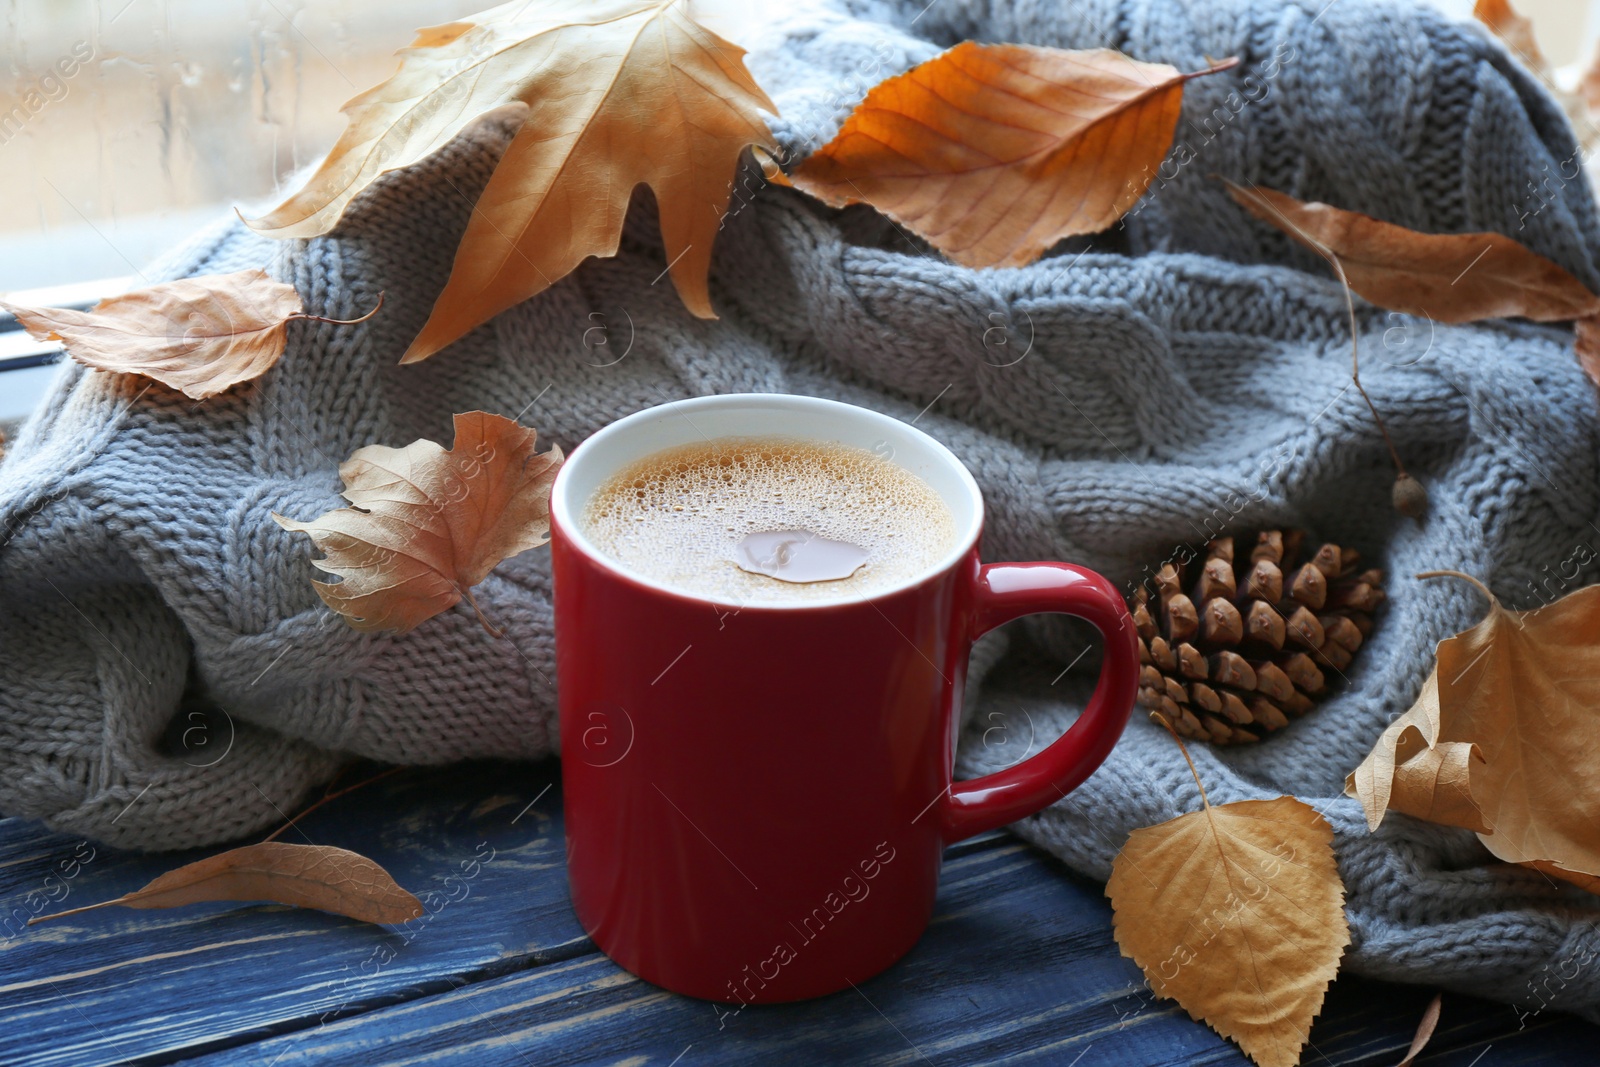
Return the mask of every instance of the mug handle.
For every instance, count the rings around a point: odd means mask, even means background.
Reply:
[[[1071,728],[1041,752],[1009,768],[975,779],[952,783],[942,806],[942,825],[946,844],[1019,820],[1057,801],[1087,778],[1106,759],[1128,722],[1137,692],[1139,668],[1136,628],[1122,597],[1108,580],[1090,570],[1063,562],[994,563],[980,568],[976,580],[970,640],[1025,614],[1059,612],[1082,618],[1100,631],[1104,641],[1104,657],[1097,686],[1087,707]]]

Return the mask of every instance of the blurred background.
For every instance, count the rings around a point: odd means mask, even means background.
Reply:
[[[407,44],[415,27],[451,21],[488,6],[480,0],[0,0],[0,292],[128,274],[193,228],[236,204],[272,199],[288,176],[326,151],[344,128],[341,103],[394,71],[393,51]],[[1532,19],[1540,44],[1553,66],[1576,65],[1590,57],[1600,25],[1600,0],[1515,0],[1518,10]],[[1456,17],[1471,17],[1471,0],[1432,0]]]
[[[89,302],[185,235],[238,204],[261,204],[287,192],[285,180],[328,149],[346,125],[339,109],[345,100],[393,73],[394,51],[410,42],[414,28],[452,21],[490,5],[482,0],[0,0],[0,292],[104,283],[31,296],[30,303]],[[1531,18],[1543,53],[1572,82],[1594,54],[1600,27],[1600,0],[1513,0],[1519,12]],[[49,377],[41,365],[27,374],[0,374],[0,424],[26,411]],[[0,338],[0,369],[20,369],[32,359],[24,337]],[[1460,18],[1471,18],[1472,0],[1425,0]],[[754,9],[762,0],[743,0],[738,6]]]
[[[131,273],[189,231],[235,205],[272,197],[286,177],[327,150],[345,127],[339,108],[346,99],[393,73],[395,50],[409,43],[413,28],[450,21],[487,6],[476,0],[0,0],[0,292]]]

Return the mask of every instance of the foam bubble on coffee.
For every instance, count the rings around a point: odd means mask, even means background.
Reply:
[[[799,603],[877,592],[923,574],[947,554],[955,538],[954,519],[940,495],[917,475],[867,450],[844,445],[774,437],[717,439],[662,451],[623,468],[600,487],[587,504],[581,525],[598,549],[640,576],[679,591],[731,604]]]

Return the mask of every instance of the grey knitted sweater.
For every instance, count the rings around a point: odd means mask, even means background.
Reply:
[[[716,247],[712,289],[720,320],[692,320],[671,290],[648,196],[634,207],[619,256],[594,262],[420,366],[395,365],[442,286],[471,205],[506,141],[492,122],[359,198],[333,236],[277,245],[222,223],[148,273],[151,278],[263,266],[300,290],[311,312],[353,318],[387,292],[385,312],[361,328],[295,323],[283,361],[260,381],[198,405],[162,388],[69,364],[0,467],[0,810],[118,845],[160,849],[220,842],[271,824],[350,753],[404,763],[549,755],[556,745],[548,552],[533,550],[500,566],[476,596],[509,637],[493,641],[462,606],[402,637],[361,635],[331,616],[312,591],[312,546],[269,521],[271,511],[307,519],[340,504],[337,464],[364,444],[449,439],[452,412],[483,409],[517,417],[568,449],[622,414],[678,397],[730,391],[787,391],[837,398],[917,421],[967,462],[987,498],[986,558],[1077,560],[1128,584],[1180,542],[1286,523],[1356,547],[1392,575],[1391,604],[1337,699],[1263,745],[1195,754],[1214,801],[1297,793],[1334,823],[1352,930],[1348,970],[1533,1002],[1590,1011],[1600,1005],[1599,944],[1593,899],[1494,863],[1471,835],[1394,815],[1372,836],[1341,782],[1421,687],[1436,640],[1477,620],[1484,606],[1464,584],[1414,581],[1416,571],[1451,566],[1483,575],[1507,603],[1525,607],[1554,597],[1600,542],[1596,399],[1561,330],[1502,322],[1459,328],[1363,309],[1364,382],[1434,503],[1425,523],[1399,519],[1387,503],[1393,468],[1349,377],[1349,344],[1340,291],[1317,261],[1243,215],[1210,176],[1249,180],[1435,233],[1491,229],[1514,235],[1600,290],[1600,227],[1562,114],[1496,43],[1426,10],[1370,0],[937,0],[929,5],[824,0],[790,11],[748,61],[783,113],[774,131],[797,154],[823,143],[867,88],[963,39],[1111,48],[1190,70],[1238,54],[1238,69],[1189,83],[1175,153],[1125,225],[1018,270],[974,271],[950,265],[865,207],[836,212],[747,174]],[[1097,661],[1075,623],[1033,619],[981,648],[960,770],[973,775],[1034,751],[1075,717]],[[1090,782],[1016,830],[1080,871],[1102,879],[1127,832],[1197,807],[1196,786],[1170,739],[1140,720]]]

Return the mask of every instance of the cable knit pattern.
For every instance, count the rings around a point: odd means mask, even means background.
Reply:
[[[310,312],[353,318],[387,293],[385,312],[360,328],[296,322],[281,363],[261,380],[199,405],[145,382],[68,365],[0,468],[0,810],[126,847],[169,848],[219,842],[273,823],[349,753],[404,763],[546,756],[556,746],[548,553],[534,550],[501,565],[476,595],[508,637],[493,641],[462,606],[401,637],[360,635],[329,615],[312,590],[312,545],[272,524],[270,511],[307,519],[340,504],[337,464],[362,445],[450,439],[451,413],[480,408],[517,417],[567,449],[620,415],[679,397],[734,391],[787,391],[841,399],[916,421],[969,464],[988,501],[987,558],[1077,560],[1129,585],[1177,544],[1266,525],[1297,525],[1361,550],[1391,574],[1391,602],[1338,698],[1258,747],[1195,754],[1214,801],[1298,793],[1333,822],[1352,924],[1349,970],[1593,1013],[1600,1000],[1600,971],[1571,964],[1600,954],[1593,899],[1491,861],[1471,835],[1393,816],[1371,836],[1341,780],[1421,688],[1436,640],[1477,620],[1484,606],[1465,585],[1410,577],[1435,566],[1472,570],[1518,607],[1549,599],[1537,586],[1600,540],[1596,400],[1562,329],[1505,323],[1449,328],[1361,306],[1364,382],[1434,504],[1425,523],[1399,519],[1387,503],[1393,468],[1349,374],[1342,294],[1319,261],[1237,210],[1211,175],[1253,181],[1432,232],[1508,232],[1600,289],[1600,219],[1583,182],[1560,183],[1577,149],[1557,108],[1497,44],[1428,10],[1369,0],[935,0],[934,4],[811,0],[770,28],[748,62],[783,111],[773,131],[795,156],[824,142],[870,86],[965,38],[1119,50],[1189,70],[1237,54],[1238,69],[1189,83],[1173,156],[1125,224],[1016,270],[974,271],[951,265],[865,207],[835,212],[745,172],[716,250],[712,289],[720,320],[694,321],[660,276],[665,263],[649,196],[631,210],[622,246],[418,367],[396,365],[445,281],[459,235],[509,133],[490,120],[410,172],[389,175],[354,203],[335,235],[275,245],[229,221],[204,233],[157,268],[164,277],[262,267],[300,290]],[[1078,623],[1035,616],[979,650],[989,676],[970,708],[959,769],[974,775],[1033,751],[1075,718],[1097,662]],[[1089,783],[1016,829],[1081,872],[1103,879],[1127,832],[1195,808],[1199,794],[1171,740],[1141,720]],[[161,743],[195,701],[226,712],[232,747],[212,766]]]

